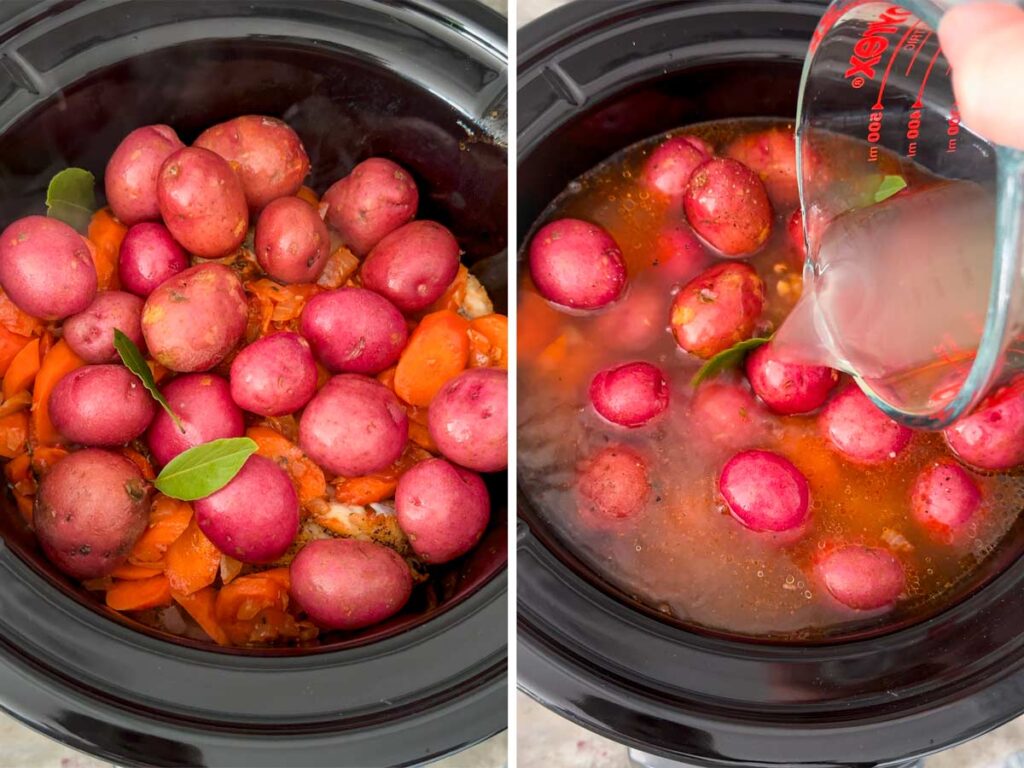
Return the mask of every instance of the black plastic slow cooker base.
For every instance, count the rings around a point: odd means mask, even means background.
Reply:
[[[123,136],[137,126],[162,121],[175,127],[186,142],[210,124],[244,113],[277,115],[297,129],[314,163],[309,183],[319,192],[370,154],[389,156],[410,169],[421,188],[421,214],[450,226],[501,312],[506,307],[506,19],[473,2],[427,0],[50,0],[31,3],[0,3],[0,224],[42,209],[49,177],[66,166],[79,165],[101,176],[106,160]],[[50,737],[121,766],[267,766],[414,765],[451,753],[504,730],[507,718],[506,479],[496,474],[491,480],[492,525],[483,544],[437,579],[446,586],[439,608],[407,613],[361,634],[325,638],[325,646],[307,651],[227,651],[208,644],[180,644],[108,611],[48,565],[7,500],[0,516],[0,707]]]
[[[529,503],[529,489],[520,487],[517,559],[518,665],[519,686],[538,701],[581,725],[643,753],[706,768],[817,768],[893,766],[973,738],[1024,713],[1024,561],[1024,527],[1019,523],[978,574],[972,591],[947,610],[917,623],[844,641],[801,646],[735,640],[669,620],[600,579]],[[560,8],[519,30],[518,233],[520,245],[539,215],[568,182],[631,143],[683,125],[721,118],[794,115],[802,59],[824,3],[777,0],[626,0],[598,3],[581,1]]]

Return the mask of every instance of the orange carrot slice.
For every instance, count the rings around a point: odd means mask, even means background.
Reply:
[[[154,577],[163,573],[163,563],[154,563],[152,567],[142,566],[126,563],[114,570],[110,575],[116,579],[127,580],[140,580]]]
[[[33,338],[16,354],[3,378],[3,396],[6,401],[17,393],[30,388],[40,368],[40,338]]]
[[[135,464],[139,469],[146,480],[151,481],[155,479],[156,474],[149,460],[139,452],[127,447],[121,448],[121,453]]]
[[[67,456],[68,452],[65,448],[57,446],[37,446],[32,453],[31,459],[32,469],[39,475],[44,475],[58,462]]]
[[[194,514],[188,527],[168,548],[164,559],[165,565],[164,571],[174,592],[189,595],[214,583],[218,573],[222,554],[207,538],[200,529]]]
[[[28,413],[21,411],[0,418],[0,457],[7,458],[12,458],[23,452],[26,448],[28,436],[29,424]]]
[[[158,494],[151,507],[149,525],[133,548],[129,556],[129,563],[152,567],[152,564],[163,561],[167,550],[187,529],[193,514],[191,506],[185,502]]]
[[[120,246],[127,232],[128,228],[114,217],[109,208],[103,208],[93,214],[87,232],[88,236],[87,243],[92,246],[90,250],[97,273],[99,291],[119,289],[118,267]]]
[[[218,624],[223,627],[230,640],[236,644],[248,643],[259,618],[264,612],[272,609],[283,612],[287,609],[288,601],[287,569],[274,569],[237,578],[220,590],[216,599],[215,616]],[[276,572],[284,571],[284,579]]]
[[[470,321],[469,335],[471,346],[470,367],[493,367],[507,369],[508,365],[508,320],[506,316],[498,314],[491,314],[476,318]]]
[[[32,434],[35,444],[52,445],[63,443],[63,439],[50,420],[48,399],[53,389],[59,380],[72,371],[84,365],[85,361],[78,357],[62,338],[45,355],[35,379],[32,404]]]
[[[304,506],[317,499],[323,498],[327,491],[326,482],[323,472],[318,465],[303,454],[300,448],[274,429],[259,425],[248,428],[246,435],[257,443],[257,453],[278,463],[289,475],[296,490],[300,503]]]
[[[228,646],[232,644],[216,618],[217,591],[211,587],[207,587],[188,595],[172,592],[172,597],[196,622],[211,639],[221,646]]]
[[[0,289],[0,327],[13,334],[21,337],[26,340],[31,336],[40,333],[44,324],[38,319],[29,315],[16,306],[2,289]]]
[[[460,264],[456,277],[446,290],[444,294],[438,299],[427,309],[431,313],[443,310],[456,311],[462,304],[465,298],[468,282],[469,273],[468,268]]]
[[[163,574],[146,579],[127,581],[117,581],[106,591],[106,603],[108,607],[118,611],[136,611],[168,605],[171,601],[172,597],[168,579]]]
[[[314,209],[318,209],[320,201],[314,190],[307,186],[302,185],[296,194],[296,196],[310,204]]]
[[[466,368],[469,356],[468,321],[448,309],[426,315],[413,333],[396,366],[394,385],[396,394],[407,403],[419,406],[428,406],[439,389],[448,381]]]

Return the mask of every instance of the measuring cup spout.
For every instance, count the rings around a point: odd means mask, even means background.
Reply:
[[[832,346],[825,320],[816,296],[805,277],[805,289],[803,295],[772,338],[772,344],[779,358],[785,362],[832,367],[844,371],[844,365]]]

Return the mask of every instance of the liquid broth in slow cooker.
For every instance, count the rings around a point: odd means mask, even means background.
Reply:
[[[1024,499],[1024,476],[970,473],[982,493],[982,507],[953,543],[940,543],[921,528],[911,515],[909,489],[918,472],[949,453],[940,434],[915,432],[908,447],[895,460],[871,467],[855,466],[831,449],[822,435],[816,415],[780,416],[768,413],[740,445],[716,442],[691,421],[692,377],[703,362],[679,349],[667,326],[671,302],[679,286],[716,261],[712,255],[680,281],[665,276],[664,254],[658,251],[658,233],[685,219],[680,209],[653,197],[641,183],[643,164],[664,135],[630,147],[573,182],[542,215],[536,226],[565,216],[602,225],[621,247],[629,273],[629,291],[615,304],[592,313],[569,313],[557,310],[538,294],[527,274],[520,285],[518,330],[519,356],[518,456],[521,485],[528,499],[556,531],[601,577],[647,604],[681,620],[732,634],[802,639],[838,632],[868,618],[883,622],[932,611],[957,594],[957,588],[995,548],[1013,524]],[[787,457],[808,479],[811,497],[810,522],[796,544],[744,528],[730,514],[717,490],[720,468],[737,450],[768,449]],[[647,457],[651,492],[642,514],[610,529],[599,530],[578,516],[575,486],[580,462],[611,442],[634,446]],[[906,572],[906,588],[895,608],[856,612],[839,604],[817,580],[812,566],[819,553],[840,542],[887,548],[898,557]],[[659,366],[670,380],[671,396],[669,410],[647,426],[630,430],[604,421],[590,406],[587,391],[592,375],[610,366],[639,359]],[[766,284],[767,299],[756,336],[776,328],[799,298],[802,270],[785,233],[792,209],[776,209],[771,239],[749,261]],[[720,151],[740,134],[789,124],[761,119],[704,123],[679,132],[701,137]],[[641,351],[617,350],[617,341],[642,316],[666,329]],[[881,157],[882,172],[903,174],[913,186],[913,172],[893,157]],[[741,369],[724,374],[725,380],[740,380]]]

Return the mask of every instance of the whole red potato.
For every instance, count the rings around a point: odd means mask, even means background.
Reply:
[[[565,218],[548,223],[539,230],[530,242],[528,256],[530,272],[539,293],[550,301],[561,306],[581,310],[599,309],[619,299],[625,289],[627,277],[626,265],[621,251],[610,234],[598,225],[572,218]]]
[[[157,192],[157,181],[160,169],[166,159],[184,146],[171,126],[156,124],[135,129],[122,140],[109,159],[104,174],[104,183],[107,200],[113,212],[121,222],[129,226],[139,222],[155,220],[161,217]]]
[[[385,236],[370,252],[364,261],[360,273],[363,286],[384,296],[405,313],[419,312],[432,304],[442,296],[458,273],[460,249],[456,239],[448,229],[436,222],[419,220],[404,225]]]
[[[70,348],[87,363],[105,363],[119,361],[119,355],[114,345],[114,330],[121,330],[138,348],[143,348],[144,343],[141,325],[141,317],[144,303],[142,299],[132,294],[120,291],[104,291],[99,293],[86,310],[65,320],[63,327],[64,338]]]
[[[284,283],[315,283],[323,271],[330,252],[330,237],[326,226],[312,206],[300,198],[292,196],[275,199],[265,206],[258,219],[255,232],[255,252],[258,263],[270,276]]]
[[[707,359],[739,342],[751,337],[764,306],[766,297],[764,284],[753,268],[737,261],[717,264],[703,272],[683,287],[675,297],[670,314],[670,324],[678,346],[700,358]]]
[[[763,184],[754,172],[739,162],[726,158],[715,158],[702,165],[692,174],[683,201],[684,210],[689,224],[697,234],[723,256],[730,258],[741,258],[751,255],[762,247],[770,236],[774,214]]]

